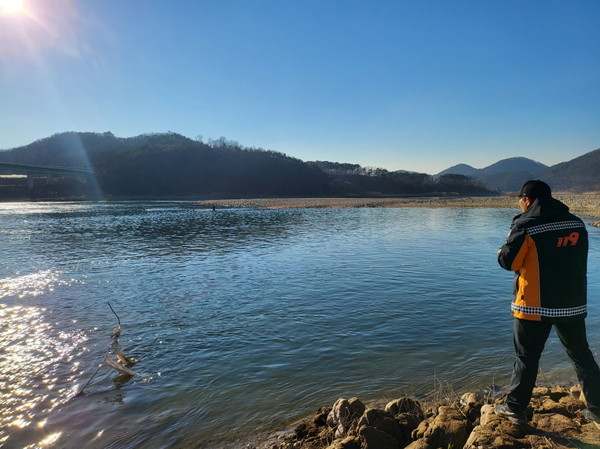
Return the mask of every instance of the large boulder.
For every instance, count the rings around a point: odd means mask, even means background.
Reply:
[[[358,429],[358,434],[361,441],[361,449],[398,449],[401,447],[396,439],[385,432],[371,426],[364,425]]]
[[[417,401],[407,397],[403,397],[390,402],[386,404],[385,409],[388,413],[392,414],[403,430],[406,435],[404,435],[402,441],[410,441],[410,436],[414,430],[425,417],[421,404]]]
[[[390,436],[398,443],[395,444],[401,444],[404,446],[410,442],[410,431],[404,430],[396,419],[389,413],[384,410],[373,408],[368,408],[358,421],[356,426],[360,429],[364,427],[371,427]]]
[[[423,421],[413,433],[414,439],[425,438],[432,447],[450,447],[462,448],[469,436],[472,426],[461,410],[454,406],[440,406],[437,411],[437,414],[425,421]]]
[[[345,399],[340,397],[334,404],[326,419],[327,425],[334,430],[335,438],[342,438],[348,435],[349,431],[356,420],[361,417],[365,410],[364,404],[357,398]]]
[[[413,399],[405,397],[401,397],[403,398],[396,399],[387,403],[384,410],[393,415],[404,414],[408,413],[420,416],[424,415],[423,414],[421,404],[417,401]]]

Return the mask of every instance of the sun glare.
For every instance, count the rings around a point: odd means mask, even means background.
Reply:
[[[25,9],[24,0],[0,0],[0,11],[5,12],[3,13],[9,14],[23,12]]]

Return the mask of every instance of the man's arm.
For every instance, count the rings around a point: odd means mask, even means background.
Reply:
[[[498,263],[503,268],[510,271],[517,271],[522,267],[527,251],[526,233],[524,229],[517,227],[513,227],[508,235],[507,242],[498,250]]]

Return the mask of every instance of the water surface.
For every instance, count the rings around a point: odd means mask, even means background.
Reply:
[[[0,362],[0,441],[5,447],[104,448],[223,447],[304,416],[342,396],[372,400],[409,394],[426,395],[448,383],[457,392],[506,385],[512,362],[510,301],[513,275],[497,267],[496,250],[504,241],[514,210],[500,209],[405,208],[256,210],[205,210],[187,202],[131,202],[127,203],[0,204],[0,343],[4,349]],[[123,323],[121,345],[126,354],[141,360],[134,369],[141,374],[125,382],[104,366],[93,379],[83,396],[74,397],[96,371],[110,344],[110,333],[118,322],[106,302],[110,302]],[[589,274],[590,316],[588,323],[591,344],[596,352],[600,346],[600,231],[589,227],[591,242]],[[541,380],[571,382],[575,377],[556,337],[552,337],[542,360]]]

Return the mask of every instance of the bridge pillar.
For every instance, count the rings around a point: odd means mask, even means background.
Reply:
[[[32,173],[28,173],[27,176],[27,184],[30,191],[32,191],[34,187],[34,176]]]

